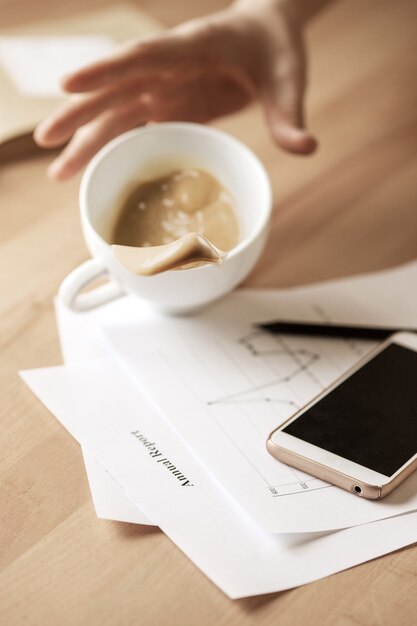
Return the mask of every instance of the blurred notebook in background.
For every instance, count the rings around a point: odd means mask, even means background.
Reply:
[[[0,158],[11,157],[34,146],[31,136],[34,127],[61,103],[65,100],[65,95],[59,91],[59,78],[63,75],[110,53],[113,47],[128,40],[158,32],[162,28],[156,21],[132,5],[119,5],[100,10],[65,17],[60,20],[32,22],[0,30]]]

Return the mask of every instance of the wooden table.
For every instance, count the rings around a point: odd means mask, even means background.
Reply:
[[[6,625],[173,625],[183,626],[267,624],[295,625],[403,625],[415,623],[417,604],[417,547],[412,547],[298,589],[232,603],[158,530],[96,520],[79,447],[31,394],[17,376],[17,369],[58,364],[61,359],[51,300],[64,276],[88,256],[80,231],[77,207],[78,178],[64,184],[53,184],[44,177],[50,154],[3,164],[0,169],[0,277],[1,475],[0,498],[0,623]],[[337,3],[311,26],[308,35],[311,52],[311,87],[308,99],[310,125],[321,139],[321,151],[313,158],[302,159],[282,154],[270,142],[256,106],[216,124],[239,137],[265,161],[273,182],[276,203],[271,237],[266,253],[247,284],[259,286],[287,286],[389,267],[417,257],[416,157],[417,85],[416,3],[412,0],[346,1]],[[63,15],[108,3],[96,0],[55,3],[49,0],[11,2],[0,0],[0,22],[5,25],[40,17]],[[169,25],[225,5],[224,0],[179,1],[149,0],[138,3],[150,14]]]

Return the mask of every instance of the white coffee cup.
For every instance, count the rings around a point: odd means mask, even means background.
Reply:
[[[86,168],[80,187],[80,211],[84,238],[93,258],[82,264],[70,273],[62,283],[58,295],[62,302],[75,311],[89,310],[125,293],[133,293],[166,312],[181,313],[197,309],[229,292],[247,276],[257,261],[264,247],[267,235],[272,203],[271,187],[265,169],[257,157],[242,143],[225,133],[206,126],[189,123],[161,123],[134,130],[120,136],[101,149]],[[121,193],[135,180],[156,177],[181,167],[195,167],[209,171],[232,193],[236,201],[241,233],[239,244],[229,252],[221,265],[206,265],[190,269],[168,271],[154,276],[140,276],[129,273],[116,259],[106,238],[120,203]],[[110,282],[85,293],[80,293],[88,284],[102,276],[108,276]]]

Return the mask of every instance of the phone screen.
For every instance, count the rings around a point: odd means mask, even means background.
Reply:
[[[286,433],[387,476],[391,476],[417,453],[417,351],[392,343],[361,368],[282,430]]]

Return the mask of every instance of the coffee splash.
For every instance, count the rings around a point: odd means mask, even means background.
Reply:
[[[160,246],[142,247],[115,245],[110,246],[119,262],[131,273],[146,276],[150,276],[170,270],[177,269],[186,269],[208,263],[217,264],[222,262],[225,254],[214,246],[204,237],[196,233],[189,233],[174,242]]]
[[[190,168],[176,171],[168,175],[138,184],[129,194],[122,206],[110,237],[114,252],[121,263],[136,273],[150,275],[171,269],[183,269],[205,263],[218,263],[226,253],[236,246],[239,240],[239,226],[233,197],[211,174],[203,170]]]

